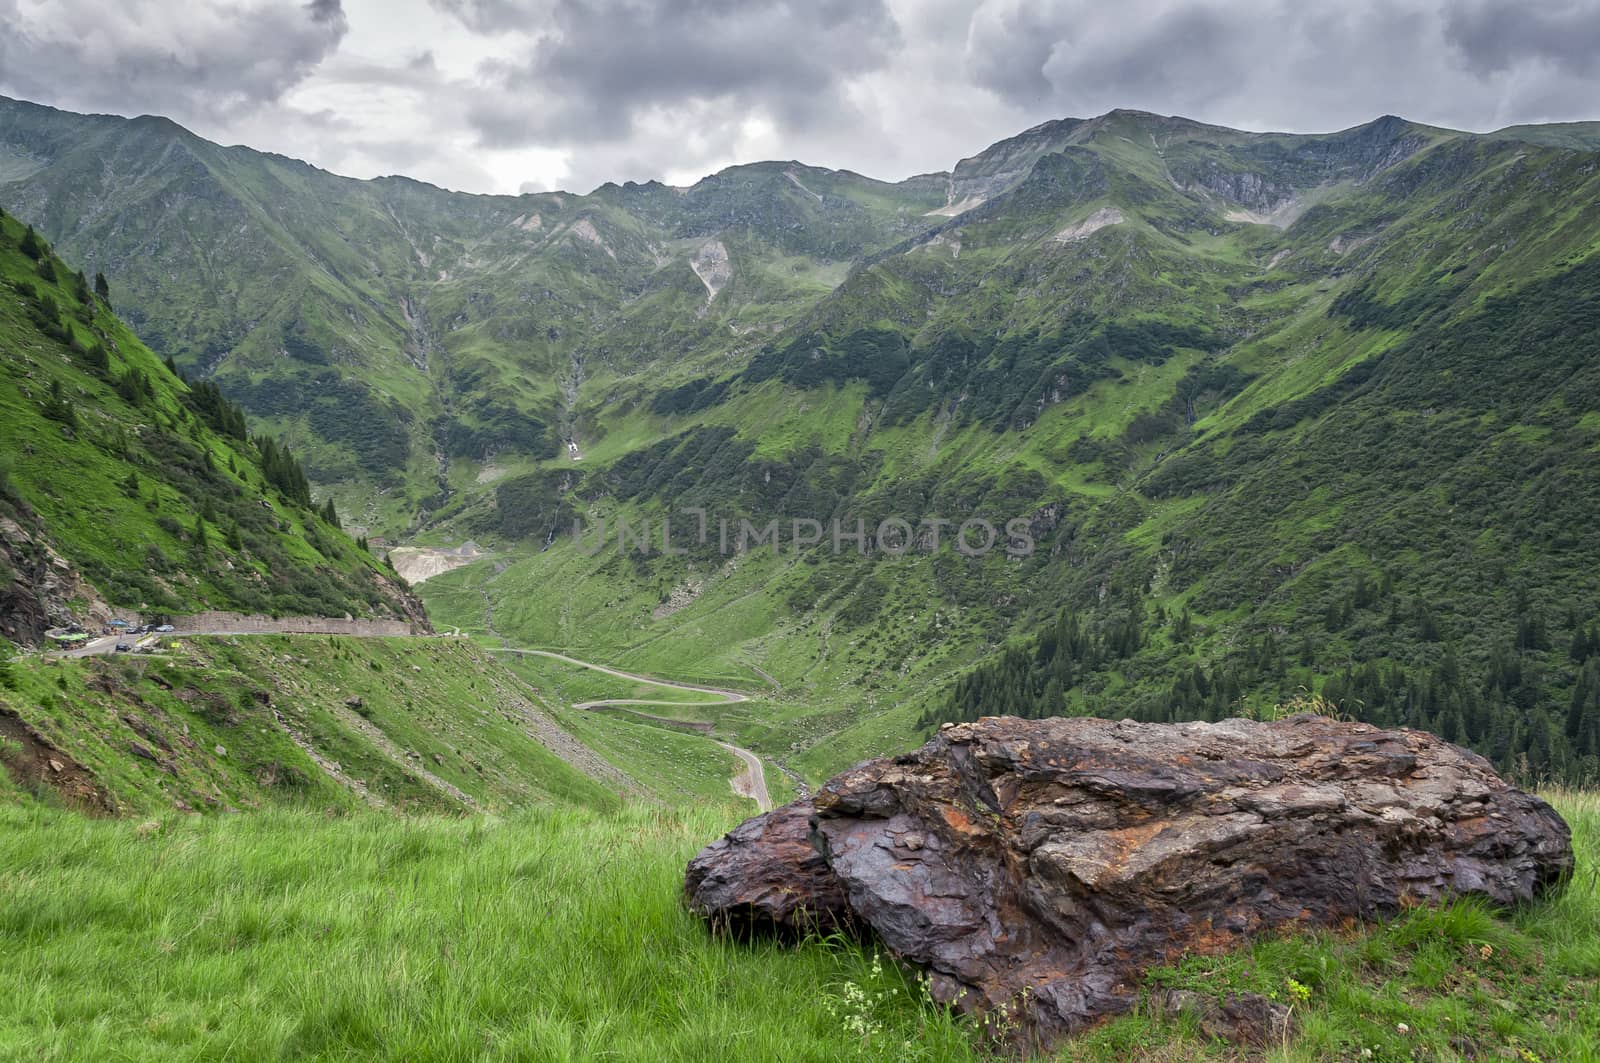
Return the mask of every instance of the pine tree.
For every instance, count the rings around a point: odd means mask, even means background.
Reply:
[[[331,526],[336,527],[341,527],[332,497],[329,497],[326,502],[321,512],[322,519]]]
[[[53,379],[51,383],[48,396],[44,406],[44,412],[46,416],[61,422],[69,427],[75,428],[77,424],[76,410],[62,387],[59,379]]]
[[[22,253],[35,260],[39,260],[44,254],[44,247],[32,226],[29,225],[19,246]]]
[[[97,342],[87,349],[84,360],[90,369],[103,378],[108,374],[110,367],[109,353],[103,343]]]
[[[96,296],[103,302],[110,306],[110,293],[109,284],[103,272],[97,272],[94,282],[94,291]]]

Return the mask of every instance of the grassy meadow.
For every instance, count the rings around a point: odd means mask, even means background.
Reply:
[[[37,806],[0,807],[0,1058],[60,1060],[250,1059],[805,1060],[979,1060],[995,1056],[979,1031],[927,1004],[916,980],[865,947],[838,941],[744,945],[713,939],[679,901],[686,859],[738,819],[733,809],[533,809],[508,818],[411,818],[280,810],[242,816],[99,820]],[[1594,1059],[1600,1038],[1600,796],[1561,792],[1551,796],[1574,827],[1580,869],[1564,896],[1521,912],[1497,915],[1470,904],[1413,912],[1392,924],[1354,933],[1293,935],[1153,973],[1150,983],[1216,994],[1247,988],[1293,1004],[1301,1031],[1291,1043],[1257,1054],[1264,1059],[1503,1059],[1561,1061]],[[1135,1012],[1092,1030],[1059,1051],[1060,1060],[1228,1060],[1242,1055],[1144,1002]]]

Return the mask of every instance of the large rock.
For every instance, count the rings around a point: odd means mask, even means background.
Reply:
[[[686,888],[694,906],[719,928],[740,937],[762,932],[794,936],[843,928],[851,921],[843,887],[811,842],[810,821],[813,809],[809,802],[796,802],[752,818],[701,852],[687,867]]]
[[[834,926],[852,921],[872,929],[895,955],[928,969],[933,995],[966,1011],[987,1015],[1004,1004],[1025,1034],[1045,1044],[1132,1003],[1141,971],[1188,953],[1228,949],[1251,935],[1297,925],[1330,926],[1392,914],[1407,906],[1468,894],[1505,906],[1533,899],[1568,876],[1574,863],[1567,825],[1545,802],[1505,784],[1482,758],[1427,734],[1302,716],[1277,722],[1159,725],[1086,719],[989,718],[948,727],[911,755],[868,762],[833,778],[814,798],[756,817],[698,855],[688,868],[687,893],[695,911],[726,926],[798,928],[795,912]]]

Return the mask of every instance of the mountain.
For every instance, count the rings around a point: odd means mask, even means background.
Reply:
[[[420,605],[384,564],[338,529],[335,510],[315,507],[308,482],[293,454],[266,436],[251,436],[243,413],[206,381],[190,384],[134,337],[82,272],[74,272],[31,228],[0,212],[0,412],[6,427],[0,450],[0,635],[13,642],[37,646],[48,628],[77,621],[102,624],[118,612],[156,616],[205,610],[397,617],[426,622]]]
[[[580,395],[692,351],[698,361],[730,356],[831,289],[856,257],[926,227],[922,214],[945,200],[942,179],[886,185],[849,174],[781,164],[736,168],[683,191],[650,185],[604,186],[588,196],[469,197],[401,178],[353,182],[283,157],[211,144],[163,119],[86,117],[8,100],[0,102],[0,178],[8,201],[69,255],[111,277],[132,326],[186,370],[212,377],[252,412],[295,442],[313,476],[375,530],[404,530],[473,479],[455,468],[498,456],[522,464],[551,458],[584,429]]]
[[[1326,696],[1348,715],[1433,729],[1485,752],[1504,770],[1581,777],[1600,771],[1600,540],[1594,526],[1600,393],[1594,337],[1600,281],[1600,162],[1588,127],[1519,127],[1479,136],[1387,118],[1326,135],[1249,133],[1127,110],[1042,124],[936,173],[893,184],[786,162],[735,167],[686,188],[607,184],[590,195],[466,196],[395,178],[359,183],[244,148],[219,148],[161,120],[84,117],[8,101],[0,113],[0,196],[92,269],[103,269],[140,327],[289,441],[314,480],[365,528],[431,546],[477,541],[490,555],[422,585],[435,619],[646,671],[773,690],[715,716],[746,744],[811,777],[904,744],[939,721],[986,713],[1089,713],[1165,719],[1262,712],[1299,694]],[[834,550],[830,527],[875,529],[889,516],[913,524],[915,549]],[[974,516],[997,527],[997,547],[962,553],[952,533]],[[783,549],[740,540],[741,520],[760,533],[776,521]],[[934,550],[931,518],[950,521]]]

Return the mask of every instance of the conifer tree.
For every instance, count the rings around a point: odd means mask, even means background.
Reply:
[[[101,377],[106,376],[110,368],[110,362],[109,353],[103,343],[97,341],[86,350],[84,359],[89,368]]]

